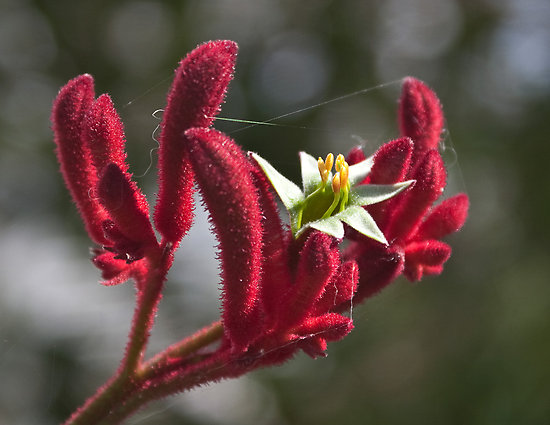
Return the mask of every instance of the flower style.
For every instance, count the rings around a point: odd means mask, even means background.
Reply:
[[[469,201],[462,193],[433,206],[444,190],[446,177],[444,165],[437,148],[444,119],[437,97],[426,85],[412,78],[405,78],[399,111],[401,138],[385,144],[369,159],[356,147],[346,156],[329,154],[323,161],[301,152],[303,190],[284,177],[259,155],[243,152],[233,139],[211,127],[233,74],[238,46],[230,41],[214,41],[199,46],[184,58],[177,69],[162,120],[158,168],[159,192],[151,221],[147,200],[130,175],[124,148],[125,140],[122,123],[108,94],[95,98],[93,79],[88,75],[78,76],[61,89],[53,106],[52,121],[61,171],[95,247],[92,262],[101,270],[105,285],[119,284],[132,278],[137,288],[136,309],[125,355],[115,376],[71,416],[67,424],[117,423],[149,401],[219,379],[238,376],[256,368],[284,362],[301,350],[313,358],[326,356],[327,342],[340,340],[353,329],[353,320],[344,313],[353,305],[374,294],[402,273],[411,280],[420,280],[424,275],[440,273],[452,249],[439,239],[460,229],[466,218]],[[222,319],[169,347],[147,361],[143,357],[173,254],[192,224],[194,188],[200,191],[219,244],[222,287]],[[273,193],[279,196],[290,215],[290,228],[283,223]],[[344,238],[350,241],[346,248],[340,248]]]

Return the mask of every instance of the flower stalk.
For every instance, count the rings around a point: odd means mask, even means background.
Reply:
[[[104,285],[109,286],[132,280],[136,288],[136,306],[125,352],[116,374],[65,421],[66,425],[118,424],[148,402],[213,381],[240,376],[259,367],[282,364],[301,350],[313,358],[325,357],[329,342],[341,340],[354,328],[353,320],[344,312],[384,288],[403,273],[411,282],[442,271],[452,249],[440,239],[460,229],[467,217],[468,197],[462,193],[434,205],[444,191],[446,171],[437,147],[444,120],[438,98],[424,83],[412,78],[405,79],[398,114],[402,137],[383,145],[373,156],[366,158],[360,146],[351,150],[348,156],[328,154],[323,161],[301,151],[302,189],[289,180],[257,153],[246,153],[229,137],[211,127],[234,73],[237,45],[226,40],[204,43],[187,55],[178,66],[163,115],[158,167],[159,191],[152,218],[146,198],[133,179],[126,161],[124,128],[110,97],[104,94],[95,99],[93,77],[86,75],[78,76],[61,89],[53,105],[52,120],[56,150],[63,177],[94,244],[92,263],[100,269]],[[176,249],[191,226],[193,218],[193,191],[198,189],[208,211],[218,243],[221,268],[222,308],[220,320],[182,339],[146,360],[144,356]],[[290,227],[281,219],[275,197],[279,197],[290,216]]]

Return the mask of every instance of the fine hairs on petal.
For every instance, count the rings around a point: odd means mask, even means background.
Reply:
[[[94,100],[94,81],[90,75],[85,74],[75,78],[67,83],[60,91],[54,103],[51,118],[54,135],[54,140],[57,146],[56,153],[66,185],[70,192],[84,222],[86,228],[92,240],[99,244],[108,243],[103,234],[102,222],[109,217],[94,193],[98,180],[97,171],[92,162],[92,157],[88,145],[82,142],[82,135],[85,117]]]
[[[243,152],[229,137],[213,129],[197,128],[186,131],[190,153],[189,157],[202,195],[210,215],[219,244],[222,267],[223,291],[223,308],[222,319],[225,331],[235,350],[244,350],[257,337],[262,327],[259,315],[259,286],[262,263],[262,213],[260,209],[258,195],[250,172],[252,166]]]
[[[402,136],[410,137],[415,144],[415,157],[414,162],[419,161],[424,152],[437,147],[439,143],[444,123],[444,118],[442,108],[439,100],[435,94],[426,84],[421,81],[411,77],[408,77],[403,80],[402,92],[400,100],[398,114],[399,124]]]
[[[314,230],[309,236],[300,252],[295,281],[285,297],[286,301],[280,308],[285,310],[279,313],[279,330],[290,329],[300,323],[311,314],[315,303],[323,293],[326,286],[331,280],[337,271],[340,263],[340,257],[338,249],[333,237],[321,232]]]
[[[156,228],[167,241],[177,244],[190,228],[193,218],[193,174],[189,165],[187,140],[184,135],[185,131],[192,127],[209,127],[217,114],[224,99],[227,87],[233,76],[237,52],[237,44],[231,41],[222,40],[206,43],[197,47],[184,58],[176,70],[174,81],[170,90],[161,125],[159,156],[159,192],[154,217]]]
[[[421,280],[424,274],[440,274],[443,270],[443,265],[449,258],[451,254],[451,247],[447,244],[443,242],[435,240],[426,240],[428,241],[415,242],[408,245],[405,251],[405,264],[404,275],[412,282]]]
[[[469,201],[467,195],[461,193],[443,201],[431,211],[418,230],[417,237],[421,239],[439,239],[457,231],[462,227],[466,220],[469,206]]]
[[[387,235],[389,240],[398,239],[396,240],[404,241],[414,234],[420,224],[422,219],[433,203],[442,195],[446,182],[446,173],[443,161],[438,151],[433,149],[426,153],[421,163],[418,165],[413,173],[412,178],[416,181],[415,185],[404,194],[401,202],[395,208],[389,221]]]
[[[109,95],[103,94],[96,99],[86,115],[82,141],[88,145],[92,155],[93,162],[98,174],[110,163],[114,163],[124,172],[128,172],[128,166],[126,162],[125,139],[122,121],[116,111],[112,101]]]
[[[148,205],[144,195],[139,190],[134,182],[130,180],[130,176],[122,171],[116,164],[111,163],[104,168],[98,188],[99,197],[103,205],[109,212],[110,217],[118,230],[129,239],[146,247],[156,245],[156,238],[149,219],[148,212]]]

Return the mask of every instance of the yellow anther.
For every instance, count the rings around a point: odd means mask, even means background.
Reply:
[[[334,156],[331,152],[327,156],[325,162],[320,156],[318,159],[318,167],[319,171],[323,184],[325,184],[328,180],[329,175],[334,161]]]
[[[346,163],[345,158],[342,154],[339,154],[336,159],[336,161],[335,168],[337,172],[340,172],[342,168]]]
[[[325,184],[326,183],[328,179],[329,171],[326,170],[325,163],[321,157],[319,157],[318,160],[318,168],[323,184]]]
[[[344,160],[340,170],[339,172],[340,176],[340,181],[341,187],[347,187],[348,183],[349,173],[349,167],[348,163]]]
[[[337,194],[340,192],[341,184],[341,180],[340,173],[336,173],[332,180],[332,189],[335,194]]]
[[[325,163],[325,167],[328,172],[330,172],[332,168],[334,161],[334,155],[331,153],[329,153],[326,157]]]

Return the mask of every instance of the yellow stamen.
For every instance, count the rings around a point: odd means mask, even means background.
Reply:
[[[330,172],[331,171],[334,160],[334,156],[331,152],[327,156],[325,162],[320,156],[318,159],[318,168],[323,184],[323,185],[327,183]]]
[[[332,153],[328,153],[325,162],[325,167],[328,172],[331,170],[334,162],[334,156]]]
[[[322,158],[319,157],[318,160],[318,168],[323,184],[324,184],[327,182],[329,173],[326,169],[325,164]]]
[[[332,180],[332,189],[335,194],[339,193],[340,192],[341,184],[341,180],[340,173],[336,173]]]
[[[344,160],[341,167],[340,172],[339,170],[340,176],[340,185],[345,188],[348,186],[349,178],[349,167],[348,163]]]

